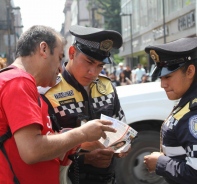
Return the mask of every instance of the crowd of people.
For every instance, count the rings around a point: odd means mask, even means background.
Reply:
[[[140,64],[139,64],[132,69],[131,69],[129,65],[124,66],[124,65],[122,62],[118,64],[118,67],[115,66],[112,73],[109,73],[106,68],[103,69],[101,73],[104,75],[108,76],[111,80],[114,85],[117,86],[121,86],[133,84],[137,84],[150,82],[150,77],[149,73],[147,73],[146,69]]]

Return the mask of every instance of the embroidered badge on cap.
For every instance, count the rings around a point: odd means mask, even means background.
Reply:
[[[193,116],[189,119],[189,129],[191,134],[196,138],[197,138],[197,115]]]
[[[156,54],[155,50],[150,50],[150,55],[152,59],[156,62],[159,62],[159,57],[157,53]]]
[[[106,51],[106,52],[110,50],[111,50],[111,49],[113,45],[113,41],[111,40],[105,40],[101,42],[100,45],[100,50]]]
[[[97,89],[99,92],[99,93],[104,94],[106,94],[106,86],[100,81],[99,81],[96,83]]]

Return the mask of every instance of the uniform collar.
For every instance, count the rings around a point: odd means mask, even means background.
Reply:
[[[180,100],[177,106],[178,107],[183,107],[185,104],[189,102],[192,103],[192,102],[196,97],[197,99],[197,83],[193,83],[195,84],[192,84],[188,90],[183,96]]]
[[[71,85],[78,91],[81,91],[82,87],[84,89],[82,85],[80,85],[76,79],[65,69],[67,68],[64,68],[64,70],[62,74],[63,78]]]

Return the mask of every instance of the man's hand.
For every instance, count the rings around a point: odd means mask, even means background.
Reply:
[[[85,154],[84,164],[89,164],[95,167],[101,168],[105,168],[109,167],[110,164],[114,154],[114,151],[113,150],[109,148],[110,149],[98,149],[94,150],[89,153]]]
[[[103,137],[105,140],[106,136],[105,131],[114,132],[116,132],[116,130],[109,125],[112,125],[112,122],[108,120],[104,120],[96,119],[94,120],[88,121],[88,122],[84,124],[80,127],[77,129],[81,129],[82,132],[85,136],[86,134],[87,141],[86,139],[87,143],[89,141],[95,141],[99,139],[101,137]]]

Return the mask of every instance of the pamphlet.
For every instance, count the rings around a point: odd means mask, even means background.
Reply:
[[[105,120],[109,120],[114,124],[110,125],[118,131],[115,133],[110,132],[106,132],[106,139],[100,138],[99,140],[107,149],[107,147],[111,147],[114,149],[115,153],[127,152],[130,147],[131,141],[136,137],[137,133],[138,132],[125,123],[118,120],[105,115],[101,114],[101,118],[99,118]]]

